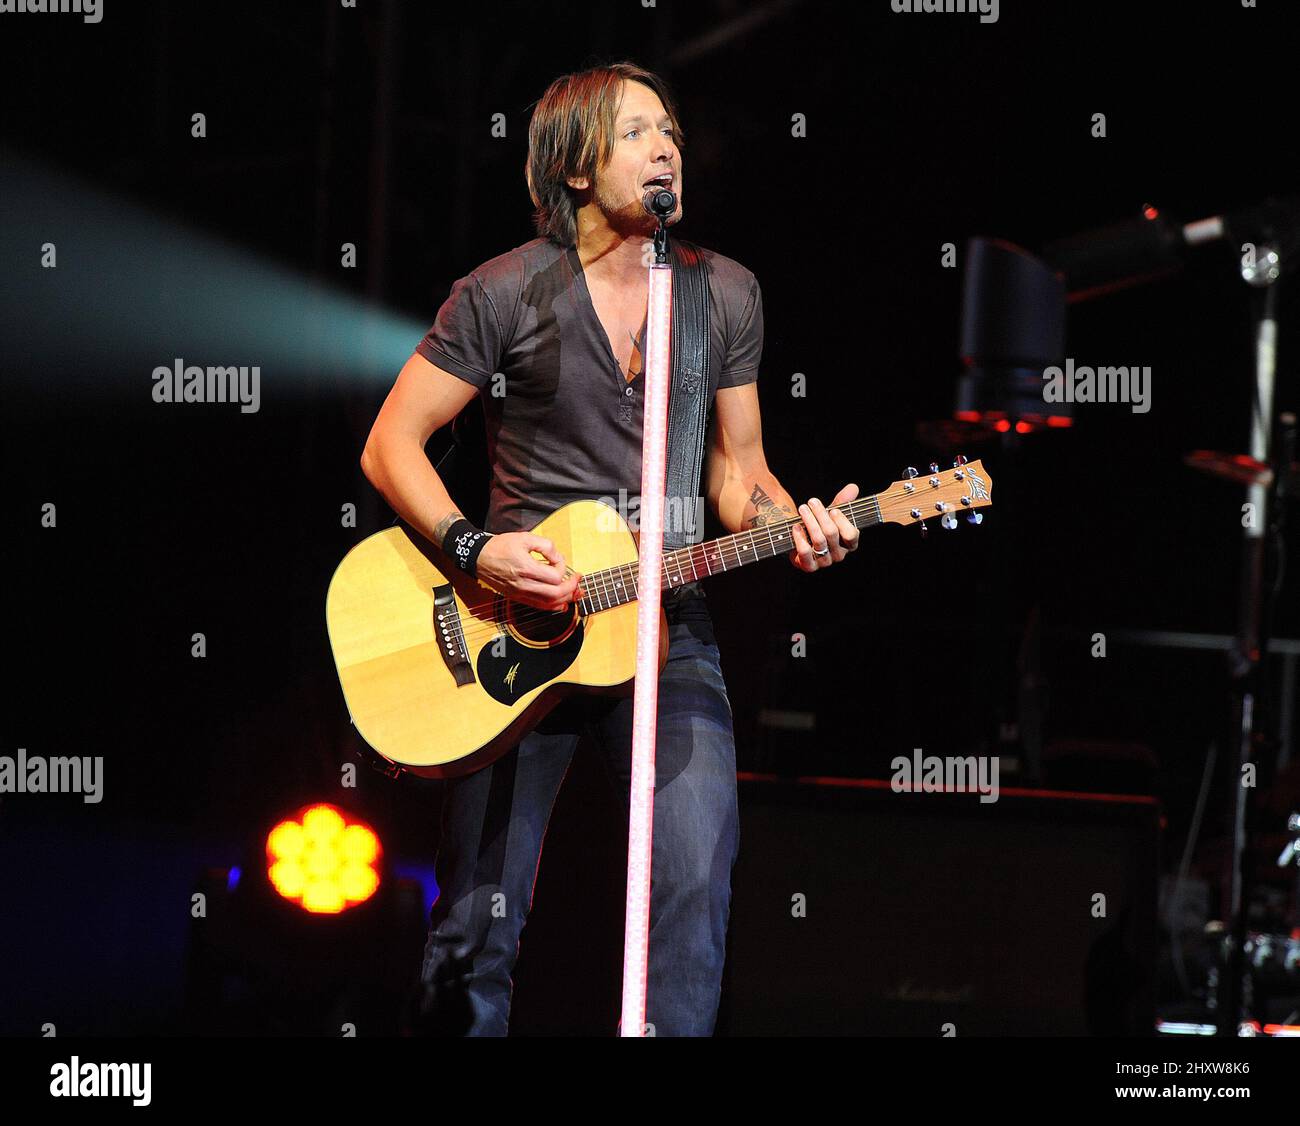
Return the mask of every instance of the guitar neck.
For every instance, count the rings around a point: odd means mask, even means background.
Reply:
[[[661,588],[671,589],[793,550],[792,528],[803,523],[800,517],[770,521],[739,533],[664,553],[661,570]],[[579,604],[584,613],[593,613],[623,605],[638,598],[637,583],[641,565],[636,562],[583,575],[582,586],[586,594]],[[836,507],[857,527],[862,528],[883,523],[878,493]]]

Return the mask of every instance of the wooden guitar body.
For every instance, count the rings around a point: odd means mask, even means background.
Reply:
[[[397,525],[361,541],[342,560],[329,587],[325,610],[330,641],[347,705],[359,735],[387,762],[424,777],[445,778],[472,773],[506,752],[566,696],[582,691],[626,695],[633,691],[638,603],[634,601],[584,616],[576,603],[563,612],[551,613],[503,598],[455,567],[442,552],[416,533]],[[531,530],[553,542],[569,567],[584,575],[637,562],[638,550],[633,533],[612,506],[585,499],[559,508]],[[660,610],[660,668],[668,658],[668,628]]]

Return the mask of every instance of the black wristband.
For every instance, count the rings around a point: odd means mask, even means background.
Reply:
[[[492,535],[476,527],[469,521],[462,517],[451,525],[443,539],[442,548],[461,569],[475,578],[477,557]]]

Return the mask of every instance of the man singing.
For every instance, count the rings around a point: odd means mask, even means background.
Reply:
[[[626,62],[561,77],[542,96],[531,117],[526,174],[539,237],[486,262],[455,283],[432,327],[401,371],[373,426],[362,459],[363,472],[401,516],[488,588],[541,610],[560,610],[583,597],[580,581],[550,540],[529,532],[545,515],[574,500],[640,493],[648,243],[657,225],[641,202],[648,188],[662,183],[678,195],[672,224],[683,216],[682,134],[670,94],[660,77]],[[421,975],[419,1030],[470,1035],[506,1035],[519,938],[528,916],[546,825],[580,736],[590,736],[626,804],[630,785],[633,698],[582,696],[561,703],[510,752],[476,773],[446,782],[436,872],[438,887]],[[717,1016],[738,829],[732,714],[704,592],[693,583],[664,592],[670,652],[659,683],[647,1011],[655,1035],[711,1035]],[[703,494],[729,533],[794,516],[796,504],[766,465],[756,383],[764,335],[761,292],[752,273],[724,255],[702,250],[708,273],[710,363],[719,369],[703,469]],[[481,392],[492,477],[485,530],[463,518],[424,452],[426,441]],[[808,573],[832,566],[858,547],[858,530],[835,506],[855,499],[858,486],[848,483],[827,506],[815,497],[799,507],[790,561]]]

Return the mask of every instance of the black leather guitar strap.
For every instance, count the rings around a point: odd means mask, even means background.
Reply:
[[[669,255],[673,273],[673,300],[671,346],[673,376],[669,395],[666,461],[664,550],[674,550],[702,540],[704,512],[697,506],[713,377],[709,352],[710,309],[707,265],[698,246],[675,238],[670,243]]]

